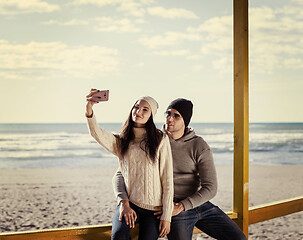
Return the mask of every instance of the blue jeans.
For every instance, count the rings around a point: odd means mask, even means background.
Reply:
[[[208,235],[216,239],[225,240],[246,240],[247,238],[241,230],[233,220],[232,220],[218,207],[209,202],[207,202],[193,209],[186,211],[182,212],[176,216],[172,217],[171,227],[171,231],[168,235],[168,240],[188,240],[192,239],[192,233],[195,226],[202,231]]]
[[[159,233],[159,224],[160,222],[154,214],[156,212],[144,209],[143,209],[135,205],[130,202],[130,207],[135,211],[137,215],[137,219],[135,223],[139,223],[140,224],[139,229],[139,240],[154,240],[158,239]],[[130,228],[126,223],[124,218],[123,216],[122,221],[119,221],[120,211],[120,204],[117,208],[112,221],[112,232],[111,239],[114,240],[129,240],[130,238]]]

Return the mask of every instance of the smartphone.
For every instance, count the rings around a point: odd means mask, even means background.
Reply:
[[[93,93],[93,97],[100,97],[100,101],[108,101],[109,99],[109,90],[97,90],[99,91],[94,94]]]

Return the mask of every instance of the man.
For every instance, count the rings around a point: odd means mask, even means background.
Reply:
[[[170,138],[171,147],[173,159],[174,181],[174,205],[173,216],[171,222],[171,231],[168,235],[168,239],[173,240],[184,240],[191,239],[193,230],[195,226],[210,236],[216,239],[222,239],[238,240],[247,239],[240,229],[221,209],[209,202],[216,194],[217,190],[217,178],[211,149],[202,137],[195,135],[194,131],[188,125],[192,116],[193,105],[191,101],[182,98],[178,98],[170,103],[166,112],[166,121],[164,130]],[[129,206],[127,195],[124,184],[124,179],[119,169],[113,179],[114,190],[121,207],[120,210],[120,222],[123,218],[128,226],[133,228],[136,217],[133,210]],[[160,211],[154,214],[162,214]]]

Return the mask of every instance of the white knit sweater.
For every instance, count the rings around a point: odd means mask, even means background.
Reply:
[[[155,211],[157,206],[163,206],[163,213],[161,217],[161,220],[171,221],[171,219],[173,208],[173,170],[171,149],[168,136],[164,134],[163,138],[158,148],[155,163],[153,163],[143,150],[140,148],[140,144],[146,133],[145,128],[134,128],[135,139],[130,143],[129,148],[124,157],[122,157],[117,145],[116,138],[113,134],[106,131],[98,126],[95,116],[91,118],[87,118],[90,133],[98,143],[104,147],[104,148],[118,157],[121,170],[125,182],[129,200],[136,205],[142,208]]]

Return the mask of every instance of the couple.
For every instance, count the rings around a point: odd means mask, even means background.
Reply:
[[[175,100],[167,107],[165,124],[163,132],[156,128],[153,119],[157,111],[158,104],[152,97],[146,96],[137,100],[131,110],[128,118],[124,124],[119,135],[113,135],[98,126],[91,107],[101,100],[93,95],[99,90],[92,89],[87,96],[86,115],[90,132],[99,144],[119,158],[119,168],[113,179],[115,191],[119,204],[113,218],[112,233],[112,239],[129,239],[129,233],[136,223],[140,223],[139,234],[139,239],[147,240],[165,236],[173,240],[184,240],[191,239],[194,225],[210,236],[217,239],[246,239],[245,235],[231,219],[220,209],[208,201],[215,196],[217,189],[216,173],[211,150],[205,141],[200,137],[196,136],[193,130],[188,127],[192,114],[193,104],[188,100],[180,98]]]

